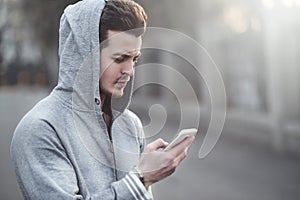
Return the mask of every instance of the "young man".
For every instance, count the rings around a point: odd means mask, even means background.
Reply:
[[[163,140],[159,139],[145,147],[142,126],[138,117],[127,109],[130,100],[134,73],[134,65],[140,54],[141,43],[146,24],[146,15],[142,7],[132,1],[122,0],[116,1],[90,0],[84,0],[66,8],[61,19],[59,49],[60,62],[59,81],[57,85],[49,96],[42,100],[24,117],[16,128],[11,146],[11,155],[22,193],[25,199],[124,199],[152,199],[148,186],[172,174],[185,156],[188,145],[193,141],[192,137],[187,139],[167,152],[158,150],[167,145]]]

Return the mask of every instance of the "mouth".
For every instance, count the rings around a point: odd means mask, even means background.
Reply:
[[[116,84],[118,87],[119,88],[125,88],[128,82],[129,81],[120,81],[116,82]]]
[[[117,87],[117,88],[121,89],[125,88],[127,84],[130,80],[130,77],[126,76],[122,76],[124,77],[119,78],[115,83]]]
[[[120,88],[125,88],[128,82],[129,82],[129,78],[125,79],[121,79],[116,82],[117,87]]]

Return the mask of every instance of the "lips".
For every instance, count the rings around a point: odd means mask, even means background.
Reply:
[[[130,79],[130,77],[128,76],[124,77],[120,77],[119,80],[118,78],[116,82],[118,83],[121,82],[119,83],[128,82]]]
[[[119,87],[124,88],[126,87],[127,83],[127,81],[118,81],[117,84]]]
[[[115,83],[119,88],[125,88],[130,79],[130,76],[123,76],[118,79],[117,80]]]
[[[130,79],[125,79],[127,80],[119,80],[115,83],[121,88],[125,88],[129,80]]]

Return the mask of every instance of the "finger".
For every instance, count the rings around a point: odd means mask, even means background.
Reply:
[[[187,151],[186,150],[180,154],[176,159],[175,161],[177,164],[177,166],[181,163],[183,159],[185,159],[187,155]]]
[[[185,157],[186,159],[186,155],[187,155],[185,151],[181,153],[178,157],[174,159],[172,164],[169,164],[167,168],[166,167],[167,171],[173,171],[172,173],[175,171],[180,164]]]
[[[159,148],[163,148],[167,146],[169,144],[163,140],[164,139],[160,139],[162,138],[158,139],[151,143],[147,145],[146,150],[145,148],[145,152],[150,152],[158,150]]]
[[[195,137],[194,136],[190,136],[188,137],[171,149],[168,151],[171,153],[176,157],[180,155],[193,141]]]

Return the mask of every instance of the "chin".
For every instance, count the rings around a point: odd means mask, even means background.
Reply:
[[[112,95],[112,98],[121,98],[124,94],[123,89],[122,91],[119,91],[112,93],[111,97]]]

